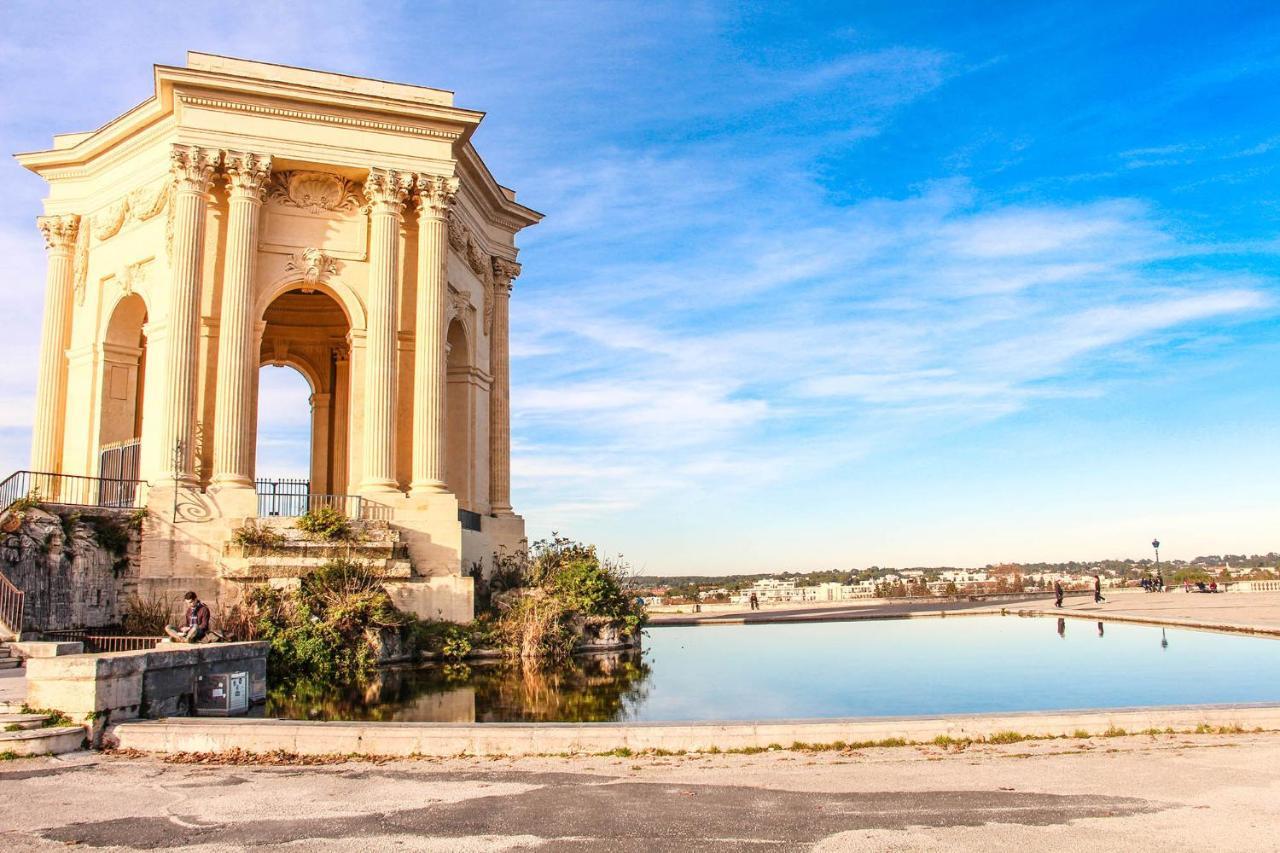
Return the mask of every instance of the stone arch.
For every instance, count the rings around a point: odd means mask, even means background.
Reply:
[[[449,324],[446,337],[445,442],[446,482],[450,491],[456,496],[461,508],[476,512],[476,447],[475,416],[477,395],[474,380],[475,375],[472,344],[465,322],[460,318],[454,318]]]
[[[306,289],[324,293],[333,299],[343,309],[350,329],[364,330],[367,326],[366,314],[362,300],[353,289],[337,278],[330,278],[312,283],[307,282],[295,273],[289,273],[279,278],[260,291],[255,307],[255,317],[261,322],[267,310],[278,297],[292,290]]]
[[[263,365],[288,366],[298,370],[310,385],[311,431],[310,491],[316,494],[344,493],[348,483],[351,379],[345,352],[352,329],[350,308],[342,303],[341,293],[327,286],[306,284],[294,278],[268,289],[275,296],[260,310],[257,336],[259,376]],[[254,435],[258,437],[259,388],[255,377],[254,400]]]
[[[101,370],[98,384],[100,397],[98,408],[97,462],[98,476],[114,479],[139,479],[141,445],[147,384],[148,351],[146,331],[148,312],[146,301],[137,293],[122,294],[112,307],[101,336]]]

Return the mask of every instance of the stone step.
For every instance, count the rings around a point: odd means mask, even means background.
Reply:
[[[48,718],[47,716],[38,714],[10,713],[0,713],[0,732],[11,730],[11,726],[17,728],[14,730],[28,730],[41,728]]]
[[[0,754],[9,753],[20,756],[59,754],[81,750],[86,745],[86,729],[82,726],[61,726],[9,732],[0,732]]]
[[[11,669],[15,669],[21,667],[22,663],[20,659],[14,658],[0,659],[0,670]]]
[[[4,701],[0,703],[0,713],[9,714],[18,714],[22,713],[25,706],[23,702],[20,701],[16,702]]]
[[[225,578],[236,580],[262,580],[274,578],[299,578],[309,575],[328,561],[324,558],[249,558],[246,565],[224,568],[222,574]],[[398,579],[411,577],[412,573],[411,563],[407,560],[399,559],[374,563],[372,567],[381,577]]]
[[[6,645],[0,645],[0,659],[8,658],[12,656],[12,649]]]

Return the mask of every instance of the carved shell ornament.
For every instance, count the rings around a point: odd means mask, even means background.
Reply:
[[[283,205],[295,207],[314,213],[325,211],[356,212],[364,203],[361,184],[334,174],[309,171],[287,171],[274,174],[269,192],[269,198]]]

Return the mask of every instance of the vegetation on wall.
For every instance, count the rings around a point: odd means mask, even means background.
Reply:
[[[356,538],[355,532],[351,525],[350,520],[343,512],[331,506],[323,505],[309,510],[297,519],[295,526],[314,539],[326,541],[350,541]]]
[[[285,541],[284,535],[268,525],[259,523],[256,519],[250,519],[232,531],[231,540],[233,544],[245,548],[259,549],[265,551],[280,547]]]
[[[175,622],[172,607],[168,599],[158,595],[144,597],[135,592],[126,599],[124,614],[121,621],[124,632],[129,635],[140,636],[162,636],[166,626]]]

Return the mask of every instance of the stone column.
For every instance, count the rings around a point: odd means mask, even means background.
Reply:
[[[403,208],[415,178],[412,173],[372,168],[363,189],[370,204],[370,227],[366,372],[364,403],[361,492],[398,491],[395,460],[396,443],[397,337],[397,302],[399,281],[399,244]]]
[[[233,488],[253,489],[252,391],[258,362],[255,352],[254,318],[252,314],[259,222],[266,184],[271,172],[271,156],[227,151],[224,162],[228,178],[229,208],[226,257],[220,315],[215,407],[213,484]]]
[[[37,472],[60,473],[67,369],[66,352],[69,341],[73,288],[74,254],[80,222],[80,216],[70,215],[38,217],[37,224],[45,239],[48,252],[45,299],[32,445],[31,469]]]
[[[447,491],[445,465],[445,421],[444,398],[446,377],[445,342],[448,243],[447,238],[447,215],[458,187],[458,179],[432,175],[419,175],[417,182],[419,204],[418,287],[416,302],[414,368],[414,393],[411,491],[415,493],[439,493]]]
[[[166,460],[164,480],[190,486],[195,484],[195,424],[198,370],[199,302],[203,265],[205,228],[210,189],[215,171],[221,159],[221,151],[190,145],[174,144],[171,153],[171,169],[174,181],[171,246],[169,256],[172,281],[169,297],[169,311],[167,404],[164,412],[163,451]]]
[[[490,370],[493,379],[490,394],[490,447],[489,451],[490,473],[490,499],[491,513],[496,516],[513,516],[510,495],[510,420],[509,397],[509,300],[512,280],[519,275],[520,265],[510,260],[494,257],[493,262],[493,314],[490,335]]]

